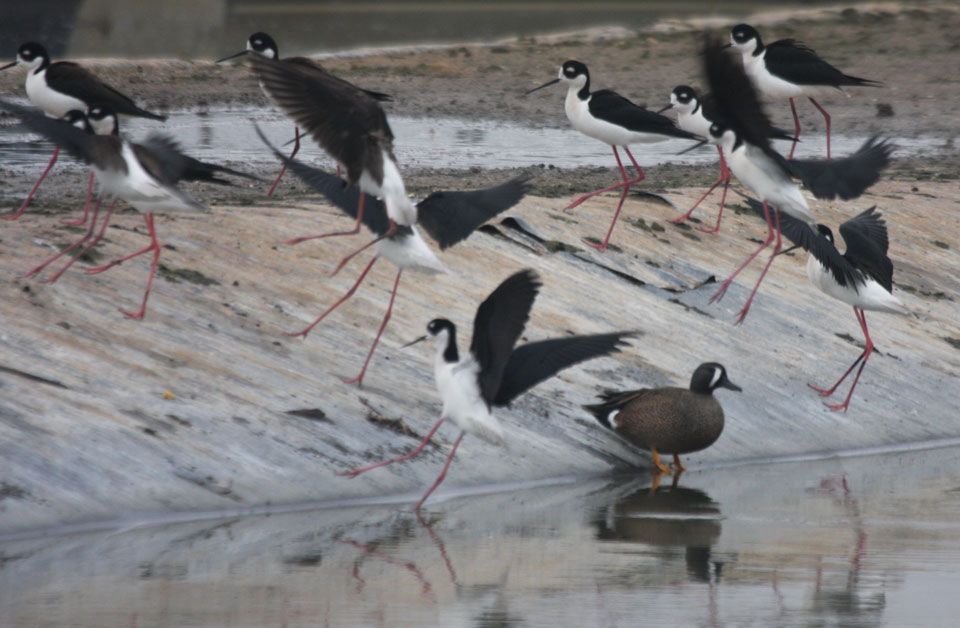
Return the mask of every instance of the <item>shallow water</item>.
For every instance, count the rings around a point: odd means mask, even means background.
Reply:
[[[939,626],[954,625],[960,603],[960,447],[860,457],[822,459],[687,472],[673,488],[668,482],[652,491],[649,476],[594,479],[491,494],[464,494],[431,503],[420,522],[405,505],[373,505],[132,527],[105,532],[0,542],[0,626],[35,626],[581,626]],[[463,481],[452,468],[450,484]]]
[[[564,168],[588,167],[617,168],[609,146],[586,137],[571,128],[535,128],[511,122],[454,118],[423,118],[391,116],[398,160],[403,168],[521,168],[542,165]],[[207,113],[173,112],[165,124],[137,118],[123,121],[123,133],[135,141],[154,131],[168,133],[178,140],[191,156],[210,162],[240,161],[269,169],[276,161],[255,133],[254,122],[286,153],[293,146],[279,146],[294,138],[294,126],[281,114],[273,110],[218,110]],[[691,164],[711,164],[717,161],[716,149],[708,145],[680,155],[695,143],[688,140],[670,140],[652,144],[634,145],[630,150],[643,168],[662,163]],[[40,170],[50,157],[50,146],[32,141],[33,137],[12,126],[0,135],[0,162],[9,167],[26,166]],[[896,156],[935,154],[943,147],[943,137],[922,136],[914,138],[898,138]],[[333,168],[333,161],[307,137],[297,157],[322,167]],[[832,149],[838,155],[853,153],[867,137],[832,135]],[[813,150],[820,151],[825,144],[825,137],[809,134],[798,148],[798,158]],[[787,154],[790,145],[782,141],[777,147]]]

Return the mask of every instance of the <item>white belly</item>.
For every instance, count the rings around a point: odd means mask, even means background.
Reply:
[[[807,275],[813,285],[826,294],[851,306],[866,310],[905,314],[911,313],[903,303],[874,280],[867,278],[865,284],[858,284],[855,291],[852,286],[840,286],[834,279],[831,273],[813,256],[808,256]]]
[[[385,205],[388,216],[399,225],[410,226],[416,223],[418,215],[416,207],[412,202],[406,192],[405,186],[396,164],[385,151],[382,151],[383,169],[383,178],[381,182],[375,181],[365,169],[362,173],[359,182],[360,189],[366,193],[382,199]]]
[[[142,213],[165,212],[208,212],[210,209],[199,203],[186,194],[174,188],[160,184],[141,167],[129,145],[124,143],[122,150],[129,172],[125,174],[111,170],[104,170],[94,167],[95,175],[102,189],[107,195],[123,199]]]
[[[25,86],[28,97],[33,104],[44,111],[49,116],[58,118],[73,110],[87,111],[87,104],[79,99],[56,92],[48,87],[46,81],[46,68],[38,73],[28,71]]]
[[[436,274],[448,272],[443,265],[419,234],[417,227],[412,227],[414,234],[401,239],[393,238],[381,240],[375,246],[376,254],[388,260],[401,269],[410,268],[428,274]]]
[[[502,444],[504,440],[503,430],[499,422],[490,412],[480,396],[476,381],[478,366],[471,357],[456,365],[449,364],[442,361],[442,355],[438,355],[435,370],[437,387],[443,402],[443,416],[464,431],[476,435],[492,444]]]
[[[643,133],[631,131],[617,125],[595,118],[590,115],[588,107],[589,100],[581,101],[577,96],[575,91],[569,90],[565,102],[565,112],[573,127],[585,135],[613,146],[626,146],[637,143],[651,143],[663,141],[669,138],[659,134]]]
[[[778,209],[810,224],[815,224],[815,220],[799,187],[791,178],[781,171],[758,149],[751,149],[748,144],[744,144],[731,152],[726,146],[728,168],[738,180],[753,191],[761,201],[766,201]]]

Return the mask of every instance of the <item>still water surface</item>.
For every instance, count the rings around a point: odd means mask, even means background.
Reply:
[[[136,527],[107,532],[0,542],[0,625],[109,627],[416,626],[955,626],[960,606],[960,447],[874,456],[759,465],[688,472],[677,485],[651,489],[649,477],[591,479],[520,491],[454,496],[431,504],[421,521],[404,505],[376,505]]]

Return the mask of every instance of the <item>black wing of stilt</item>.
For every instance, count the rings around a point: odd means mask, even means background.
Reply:
[[[845,158],[830,160],[789,160],[791,173],[802,181],[807,188],[818,198],[831,200],[837,197],[846,200],[857,198],[878,180],[881,172],[889,165],[891,153],[896,147],[886,140],[880,140],[875,136],[867,140],[856,153]]]
[[[505,406],[522,393],[567,368],[581,362],[620,351],[624,346],[628,346],[625,339],[641,335],[637,330],[611,333],[551,339],[527,344],[514,350],[504,370],[502,381],[493,400],[493,405]]]
[[[529,190],[528,177],[520,176],[495,187],[479,190],[460,192],[442,191],[434,192],[417,204],[418,212],[418,223],[439,245],[442,250],[454,245],[465,239],[481,225],[490,219],[516,205]]]
[[[75,127],[67,121],[48,117],[37,109],[25,107],[5,100],[0,100],[0,108],[9,111],[19,117],[23,126],[32,132],[43,136],[48,140],[67,152],[72,156],[87,163],[92,163],[94,158],[95,146],[105,140],[107,136],[97,136]]]
[[[228,180],[217,177],[217,173],[221,173],[260,181],[258,177],[225,167],[200,161],[183,153],[178,142],[172,138],[163,134],[154,133],[141,142],[134,145],[139,157],[143,158],[142,149],[146,149],[150,156],[154,158],[162,169],[166,181],[172,183],[182,180],[191,181],[202,181],[227,185],[234,185]]]
[[[335,206],[352,218],[357,217],[361,191],[357,185],[350,186],[341,178],[333,174],[309,166],[295,159],[291,159],[277,150],[266,138],[259,126],[255,124],[256,130],[261,139],[274,153],[279,160],[299,178],[316,191],[322,194]],[[374,197],[367,195],[364,200],[363,221],[364,225],[379,237],[390,231],[390,222],[387,215],[385,205]]]
[[[829,270],[839,285],[844,286],[856,286],[863,283],[862,275],[858,272],[857,267],[841,254],[833,243],[828,240],[825,236],[805,222],[792,216],[785,212],[779,212],[780,229],[783,236],[812,255],[825,267]],[[762,203],[754,198],[745,197],[746,203],[758,216],[762,217]]]
[[[523,331],[535,299],[542,285],[537,274],[533,270],[527,269],[513,274],[501,283],[480,305],[475,316],[470,351],[480,367],[478,377],[481,394],[488,405],[492,404],[499,388],[513,348]]]
[[[888,240],[886,224],[879,212],[875,212],[875,205],[839,226],[839,231],[846,244],[844,256],[888,291],[892,291],[893,265],[887,254]]]

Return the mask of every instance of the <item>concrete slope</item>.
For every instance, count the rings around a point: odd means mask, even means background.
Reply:
[[[456,432],[446,426],[418,461],[395,465],[348,481],[333,472],[405,452],[435,423],[440,409],[432,378],[432,350],[423,344],[401,350],[434,316],[445,315],[460,326],[460,346],[466,348],[475,307],[505,276],[523,267],[536,268],[545,281],[524,338],[531,341],[564,334],[636,329],[645,332],[628,352],[571,369],[498,412],[510,436],[506,450],[467,437],[446,482],[451,487],[602,473],[617,467],[647,467],[647,455],[620,442],[579,408],[604,387],[685,385],[697,363],[720,360],[744,393],[720,392],[728,428],[712,448],[688,458],[688,466],[702,467],[759,458],[866,447],[960,436],[960,309],[960,246],[956,184],[883,182],[866,198],[851,204],[813,203],[819,218],[832,226],[875,202],[888,219],[897,293],[919,316],[866,315],[879,353],[870,360],[847,413],[830,413],[806,383],[831,384],[859,354],[863,342],[851,308],[821,295],[806,281],[803,255],[777,259],[744,326],[731,324],[761,266],[748,270],[719,305],[707,304],[717,285],[705,281],[726,276],[766,232],[757,218],[727,210],[721,235],[713,236],[664,223],[676,210],[646,199],[629,199],[612,241],[619,249],[599,254],[580,245],[581,235],[603,236],[616,200],[605,196],[566,214],[559,199],[528,198],[512,212],[539,240],[502,224],[497,234],[481,233],[442,255],[451,273],[432,278],[405,272],[394,312],[362,389],[340,383],[359,369],[385,308],[395,271],[386,261],[376,265],[357,294],[303,340],[284,336],[305,326],[349,288],[367,260],[358,259],[333,279],[328,276],[340,257],[368,237],[337,238],[290,247],[277,244],[283,239],[348,225],[333,209],[314,201],[269,201],[241,207],[216,206],[213,215],[159,217],[157,230],[166,246],[161,262],[174,272],[158,278],[144,322],[127,321],[116,309],[137,307],[146,278],[147,260],[138,259],[94,277],[73,270],[53,285],[13,279],[77,234],[57,223],[61,216],[36,213],[3,225],[0,264],[0,533],[154,513],[381,495],[424,490],[438,473]],[[145,245],[141,217],[131,212],[118,216],[101,251],[103,262]],[[700,196],[701,188],[668,193],[682,207]],[[704,207],[712,225],[713,204]]]

